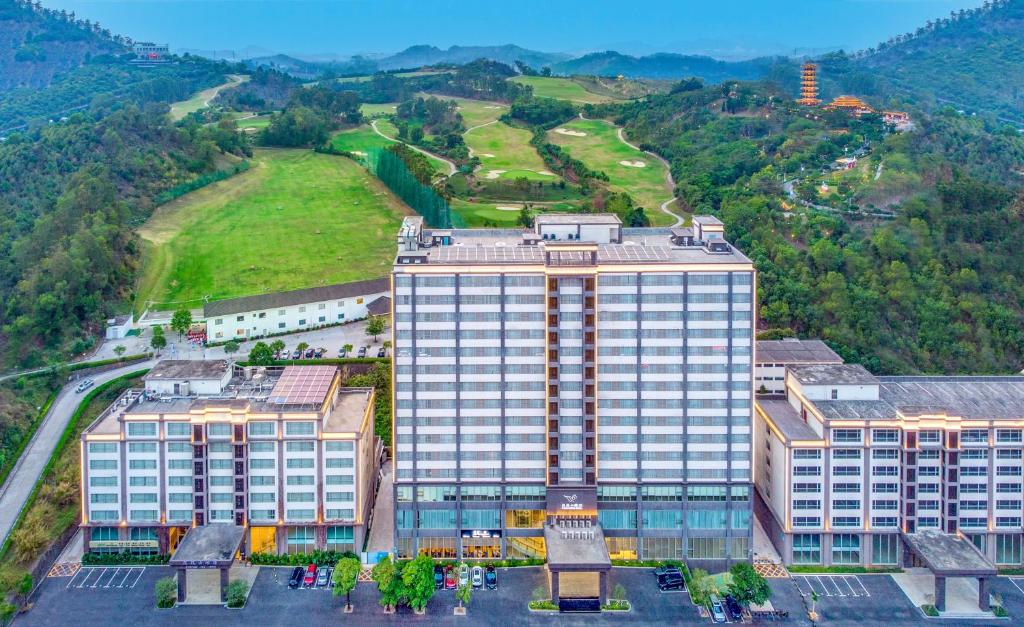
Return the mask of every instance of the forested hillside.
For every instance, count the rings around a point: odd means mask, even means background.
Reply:
[[[20,87],[37,88],[48,86],[59,73],[75,68],[89,60],[108,55],[118,55],[125,52],[125,40],[86,20],[78,21],[73,13],[45,9],[37,2],[33,3],[27,0],[0,0],[0,89],[0,93]]]
[[[812,119],[769,86],[752,83],[702,89],[689,82],[671,95],[649,97],[646,103],[591,107],[592,115],[610,115],[625,125],[629,136],[670,160],[681,200],[694,211],[715,213],[726,222],[728,237],[754,260],[760,273],[759,292],[761,326],[772,335],[793,333],[826,339],[845,356],[881,373],[944,372],[1015,372],[1021,369],[1024,349],[1024,266],[1018,259],[1024,243],[1024,203],[1013,164],[1024,158],[1024,138],[954,114],[922,119],[913,134],[890,134],[872,115],[859,120],[838,112]],[[871,148],[870,159],[892,160],[909,181],[890,221],[865,220],[853,205],[835,214],[794,209],[778,174],[819,170],[849,148]]]
[[[913,32],[897,35],[875,47],[848,55],[832,54],[821,59],[824,94],[853,93],[879,97],[884,100],[899,99],[932,110],[944,105],[969,112],[992,113],[1024,125],[1024,29],[1024,0],[996,0],[976,9],[955,11],[945,18],[927,22]]]
[[[662,53],[639,57],[635,57],[612,51],[588,54],[581,57],[553,64],[552,69],[556,74],[611,76],[621,75],[634,78],[673,79],[696,77],[710,83],[717,83],[728,79],[755,80],[767,77],[777,63],[792,63],[783,59],[763,58],[737,62],[722,61],[705,56]]]

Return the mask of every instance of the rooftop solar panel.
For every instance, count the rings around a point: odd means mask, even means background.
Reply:
[[[295,405],[322,404],[325,400],[337,370],[335,366],[288,366],[284,370],[274,387],[268,400],[271,404],[288,405]]]

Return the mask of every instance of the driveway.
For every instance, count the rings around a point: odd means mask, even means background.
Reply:
[[[67,384],[60,392],[28,445],[0,490],[0,545],[5,541],[48,460],[70,419],[85,395],[75,392],[78,381]],[[105,372],[91,377],[98,385],[129,373],[152,367],[156,361],[148,361],[135,363],[118,369]]]

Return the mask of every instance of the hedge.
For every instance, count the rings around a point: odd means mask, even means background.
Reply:
[[[359,556],[352,552],[345,552],[317,550],[311,553],[282,554],[264,553],[257,552],[250,555],[250,562],[255,565],[282,566],[306,566],[311,563],[321,566],[335,566],[341,558],[349,557],[359,559]]]
[[[383,363],[387,364],[391,362],[390,358],[381,358],[375,357],[357,358],[335,358],[313,359],[285,360],[275,360],[269,365],[274,366],[301,365],[337,365],[363,363]],[[248,361],[240,361],[235,364],[244,367],[251,365]]]
[[[118,553],[98,553],[92,552],[83,554],[82,559],[82,564],[87,566],[92,565],[133,565],[154,566],[167,564],[171,555],[134,555],[127,551],[123,551]]]
[[[67,365],[69,371],[74,371],[91,368],[104,366],[113,364],[148,359],[152,357],[152,353],[145,353],[141,354],[127,355],[119,357],[89,362],[80,362]]]

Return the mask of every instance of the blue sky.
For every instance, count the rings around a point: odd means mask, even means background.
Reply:
[[[451,45],[485,45],[511,43],[534,49],[575,53],[611,49],[637,54],[661,51],[711,54],[718,57],[739,58],[768,53],[790,54],[839,47],[854,49],[870,46],[897,33],[912,31],[929,19],[948,15],[951,10],[980,6],[982,0],[726,0],[712,3],[705,0],[515,0],[154,0],[42,0],[47,7],[68,9],[133,38],[171,43],[173,49],[243,49],[250,46],[280,52],[306,54],[333,53],[393,52],[414,44]]]

